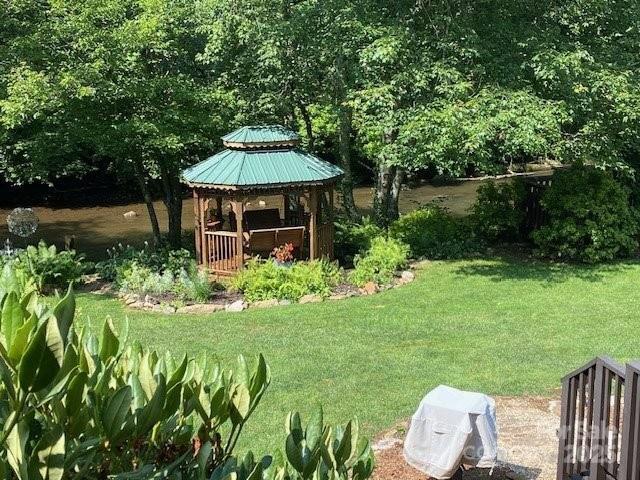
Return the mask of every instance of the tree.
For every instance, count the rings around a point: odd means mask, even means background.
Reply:
[[[25,20],[31,31],[9,41],[12,62],[5,77],[6,94],[0,104],[4,141],[2,170],[7,177],[20,181],[29,181],[79,173],[91,167],[91,157],[99,156],[109,159],[114,170],[136,175],[149,210],[156,242],[160,234],[151,198],[150,183],[158,186],[167,209],[169,222],[168,241],[173,248],[180,245],[182,200],[181,169],[211,151],[232,117],[234,97],[221,87],[197,59],[204,49],[204,37],[197,31],[195,3],[185,1],[157,0],[149,2],[133,0],[84,0],[73,4],[61,2],[51,3],[41,19],[36,14]]]

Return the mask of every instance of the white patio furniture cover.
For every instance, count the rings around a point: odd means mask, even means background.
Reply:
[[[485,394],[462,391],[451,387],[440,385],[425,396],[412,418],[410,427],[404,443],[404,456],[409,465],[436,479],[450,479],[461,465],[483,468],[492,468],[495,464],[498,452],[495,401]]]

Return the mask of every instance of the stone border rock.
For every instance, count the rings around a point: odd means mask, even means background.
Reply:
[[[190,304],[178,307],[165,303],[160,300],[149,295],[143,296],[136,294],[118,294],[128,308],[166,314],[193,314],[206,315],[220,311],[233,312],[241,312],[248,308],[255,309],[268,308],[291,304],[291,301],[274,299],[257,301],[249,303],[243,298],[223,303]],[[335,301],[358,296],[372,295],[385,290],[402,286],[412,282],[415,278],[415,273],[410,270],[399,271],[391,285],[380,286],[370,281],[361,288],[354,287],[345,291],[338,290],[325,298],[316,294],[311,294],[301,297],[297,303],[302,304],[319,303],[326,300]],[[415,269],[419,264],[411,264],[409,269]]]

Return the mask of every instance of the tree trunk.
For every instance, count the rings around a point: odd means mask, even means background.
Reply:
[[[391,183],[388,202],[388,210],[387,217],[390,222],[397,220],[399,217],[399,199],[401,188],[402,183],[405,177],[405,171],[399,167],[395,167],[395,173],[393,179]]]
[[[388,227],[388,225],[399,217],[399,196],[402,182],[404,178],[404,170],[396,166],[389,166],[383,157],[379,162],[376,189],[374,197],[374,217],[377,224],[383,227]],[[385,144],[390,145],[397,139],[397,129],[385,132],[384,139]]]
[[[161,234],[159,224],[152,197],[142,165],[138,161],[133,161],[134,172],[142,193],[144,201],[146,205],[152,229],[153,241],[154,246],[158,246],[161,241]]]
[[[347,97],[347,89],[342,55],[338,55],[335,64],[335,93],[336,91],[335,104],[338,110],[339,124],[339,151],[340,167],[344,170],[344,175],[339,187],[339,193],[342,206],[348,218],[358,221],[359,217],[353,194],[353,189],[354,185],[352,173],[351,145],[352,143],[352,114],[350,106],[346,103]]]
[[[183,205],[182,191],[178,172],[173,168],[169,168],[161,164],[160,167],[161,178],[164,192],[163,201],[167,209],[168,219],[168,231],[167,238],[168,244],[171,249],[177,249],[182,248],[182,203]]]
[[[374,220],[380,227],[387,227],[389,223],[389,206],[391,187],[393,180],[395,177],[392,167],[381,164],[378,168],[376,183],[373,202]]]
[[[351,152],[351,112],[348,106],[343,105],[339,107],[339,121],[340,125],[339,134],[339,150],[340,166],[345,173],[339,185],[339,190],[342,206],[349,218],[356,221],[359,217],[353,194],[354,182],[353,183]]]
[[[305,127],[306,132],[308,140],[308,150],[313,152],[315,144],[315,138],[313,130],[312,121],[309,113],[306,107],[303,102],[299,102],[298,105]]]

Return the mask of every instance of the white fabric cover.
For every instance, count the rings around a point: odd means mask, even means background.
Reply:
[[[451,387],[440,385],[425,396],[412,418],[410,427],[404,443],[404,456],[409,465],[436,479],[450,479],[462,464],[482,468],[490,468],[494,466],[498,454],[495,402],[492,398],[480,393],[462,391]]]

